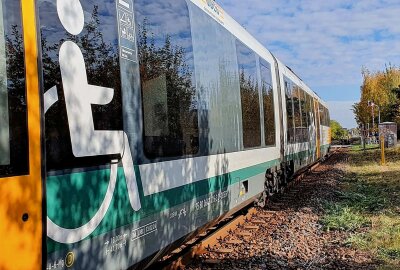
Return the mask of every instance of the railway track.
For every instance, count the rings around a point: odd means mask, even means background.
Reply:
[[[323,164],[334,164],[341,161],[339,153],[346,151],[346,149],[340,147],[333,150],[330,155],[326,158],[304,170],[300,174],[296,175],[294,180],[289,185],[284,194],[279,194],[270,198],[265,208],[256,207],[251,204],[233,215],[221,221],[217,224],[203,232],[193,239],[183,245],[155,264],[151,269],[163,269],[168,270],[183,269],[196,258],[202,255],[201,264],[208,266],[213,265],[218,265],[225,256],[229,256],[234,253],[239,249],[245,247],[244,253],[252,253],[251,247],[257,246],[257,235],[265,233],[270,229],[269,226],[276,226],[282,222],[280,219],[280,210],[290,207],[295,207],[296,202],[300,196],[305,197],[308,192],[311,199],[312,194],[315,190],[314,185],[317,183],[309,184],[314,181],[303,181],[307,175],[313,175],[318,181],[318,174],[328,168]],[[268,244],[274,244],[273,242]]]

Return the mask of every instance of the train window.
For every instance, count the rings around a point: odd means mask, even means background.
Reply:
[[[320,121],[320,125],[326,126],[324,125],[326,125],[325,116],[325,109],[323,105],[319,104]]]
[[[330,127],[330,114],[328,108],[327,111],[327,126]]]
[[[262,92],[263,105],[264,117],[264,122],[265,146],[271,146],[275,145],[276,141],[275,136],[275,120],[274,103],[274,99],[272,83],[272,77],[271,68],[270,64],[262,59],[260,59],[261,88]]]
[[[241,102],[235,40],[236,39],[228,30],[215,20],[210,20],[210,16],[201,9],[193,5],[189,5],[191,15],[192,37],[194,52],[194,60],[196,68],[196,88],[198,89],[199,103],[200,150],[202,155],[206,155],[235,152],[242,150],[242,134],[237,130],[241,130],[241,120],[236,116],[241,114],[240,102]]]
[[[302,127],[302,142],[307,142],[309,133],[308,132],[308,119],[307,114],[308,116],[307,109],[307,101],[306,92],[302,89],[300,89],[300,96],[301,100],[300,101],[301,105],[301,109]]]
[[[306,100],[307,104],[306,108],[307,112],[308,126],[308,127],[312,126],[313,120],[312,116],[313,114],[312,98],[306,91]]]
[[[236,42],[239,71],[239,75],[241,99],[242,114],[243,136],[243,145],[245,148],[249,148],[261,146],[261,133],[259,92],[257,80],[257,73],[256,56],[254,52],[237,40]]]
[[[289,143],[294,143],[295,134],[294,125],[293,107],[292,90],[292,83],[289,79],[285,77],[284,79],[285,87],[286,104],[287,124],[287,139]]]
[[[324,125],[327,126],[328,126],[327,115],[327,110],[324,106]]]
[[[155,0],[157,1],[137,0],[135,6],[139,30],[138,35],[140,72],[143,104],[144,132],[144,148],[146,156],[150,158],[165,157],[177,157],[197,154],[199,149],[199,133],[197,100],[194,73],[193,51],[188,7],[185,0],[173,1]]]
[[[292,89],[292,94],[294,110],[294,114],[295,134],[295,141],[297,142],[301,142],[303,141],[302,136],[302,128],[301,109],[301,102],[300,104],[301,99],[301,95],[300,88],[295,84],[293,84]]]
[[[25,82],[24,46],[22,34],[20,1],[10,0],[1,0],[0,3],[0,177],[5,177],[19,175],[25,175],[29,173],[28,158],[28,150],[27,117]]]
[[[72,43],[79,48],[80,52],[69,57],[83,57],[85,70],[88,84],[101,87],[112,88],[113,92],[112,100],[107,105],[91,105],[93,122],[95,130],[101,130],[112,131],[123,130],[121,78],[120,74],[117,22],[117,13],[114,0],[105,0],[101,1],[91,0],[81,1],[84,17],[84,22],[82,31],[73,35],[67,31],[68,23],[62,23],[59,19],[62,13],[57,13],[57,1],[38,0],[40,22],[42,57],[43,86],[45,92],[57,88],[58,99],[45,113],[46,163],[47,171],[61,170],[105,165],[109,163],[111,158],[118,158],[118,156],[103,155],[86,157],[77,157],[73,154],[69,126],[69,122],[74,124],[75,119],[68,119],[66,101],[61,74],[59,58],[60,48],[67,41]],[[68,16],[75,16],[72,11]]]
[[[8,98],[7,82],[6,63],[6,57],[5,52],[6,48],[5,44],[4,27],[4,23],[2,18],[0,24],[0,120],[1,118],[0,125],[0,165],[9,165],[10,161],[9,131]],[[2,9],[2,5],[0,5],[0,15],[3,15]]]

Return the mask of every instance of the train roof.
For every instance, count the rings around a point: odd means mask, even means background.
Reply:
[[[327,104],[319,97],[317,93],[312,90],[302,81],[300,77],[295,74],[293,70],[288,67],[279,60],[255,38],[243,27],[236,21],[227,13],[223,9],[219,4],[212,0],[189,0],[193,3],[200,8],[206,13],[230,32],[242,42],[245,44],[255,52],[261,57],[273,63],[274,59],[277,59],[279,65],[281,70],[284,69],[286,74],[289,73],[296,83],[315,98],[319,100],[321,104],[327,107]],[[214,8],[209,6],[210,1],[212,7],[214,4]]]

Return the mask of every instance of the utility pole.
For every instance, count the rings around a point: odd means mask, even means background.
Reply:
[[[373,101],[368,100],[368,106],[372,107],[371,108],[372,114],[372,131],[374,132],[375,125],[374,116],[374,107],[376,106],[378,109],[378,131],[379,129],[379,124],[381,123],[380,110],[380,106],[376,105]],[[374,138],[375,138],[375,133],[373,134]]]
[[[374,132],[375,125],[374,116],[374,107],[372,104],[372,131]]]

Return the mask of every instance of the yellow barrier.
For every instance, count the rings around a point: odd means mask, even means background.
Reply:
[[[382,166],[386,165],[385,154],[385,148],[384,137],[382,134],[380,137],[381,153],[381,164]]]

